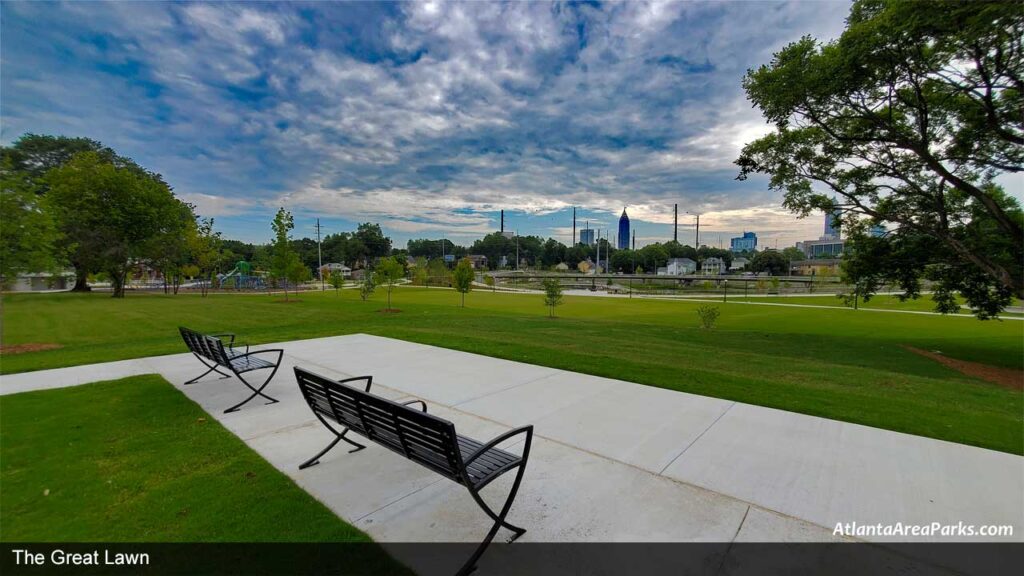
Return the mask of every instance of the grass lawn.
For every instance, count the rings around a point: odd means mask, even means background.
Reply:
[[[369,537],[343,521],[286,477],[159,376],[148,375],[69,388],[24,393],[0,397],[0,462],[0,505],[3,511],[0,541],[129,542],[367,542]]]
[[[931,312],[935,312],[935,304],[930,295],[926,294],[917,299],[909,299],[902,302],[894,295],[885,294],[873,296],[867,303],[862,300],[858,303],[859,308]],[[730,293],[729,300],[775,303],[845,307],[844,301],[831,294],[810,295],[806,296],[764,297],[751,297],[744,299],[742,295],[742,290],[738,290],[734,293]],[[1005,312],[1001,315],[1010,318],[1022,316],[1014,312]],[[971,315],[971,311],[965,307],[958,314]],[[1020,306],[1022,302],[1015,300],[1011,306]],[[852,308],[852,304],[848,307]]]
[[[300,302],[282,303],[279,296],[251,295],[172,296],[133,294],[120,301],[106,295],[34,294],[4,296],[3,344],[56,343],[64,348],[4,356],[0,371],[6,373],[185,351],[175,328],[179,324],[206,331],[236,331],[240,340],[254,344],[359,332],[380,335],[826,417],[1020,454],[1024,453],[1024,404],[1022,393],[969,377],[904,349],[905,345],[940,352],[949,357],[1024,371],[1024,322],[983,322],[970,318],[715,303],[723,310],[715,330],[700,330],[695,310],[701,302],[567,296],[555,319],[548,319],[540,294],[469,293],[466,308],[458,308],[458,294],[449,290],[402,287],[395,290],[392,303],[402,313],[381,315],[385,295],[380,289],[369,302],[361,302],[355,290],[301,295]]]

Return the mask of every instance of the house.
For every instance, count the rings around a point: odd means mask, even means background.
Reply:
[[[352,269],[340,263],[328,263],[321,266],[319,270],[320,277],[325,278],[335,274],[339,274],[344,278],[350,278],[352,275]]]
[[[669,258],[665,267],[667,275],[678,275],[693,274],[696,270],[696,263],[694,260],[687,258]]]
[[[473,269],[478,269],[487,268],[488,264],[488,258],[484,255],[468,255],[467,257],[472,265]]]
[[[839,274],[841,259],[820,259],[810,259],[791,262],[791,272],[793,275],[806,276],[835,276]]]
[[[729,267],[729,271],[739,271],[745,269],[749,263],[749,261],[747,258],[739,257],[733,259]]]
[[[702,262],[702,273],[705,275],[715,275],[724,274],[726,271],[726,265],[723,259],[716,257],[709,257]]]
[[[562,262],[554,266],[555,271],[565,272],[569,270],[569,267],[566,263]]]

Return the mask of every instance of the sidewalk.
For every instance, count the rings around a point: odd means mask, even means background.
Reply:
[[[267,406],[254,401],[237,413],[221,413],[247,392],[237,381],[209,379],[186,387],[180,384],[203,371],[192,356],[183,354],[2,376],[0,395],[156,372],[167,379],[332,510],[379,541],[479,541],[490,524],[463,488],[374,445],[353,455],[338,447],[306,471],[297,466],[331,439],[302,400],[291,369],[295,364],[336,379],[372,373],[375,393],[397,399],[413,396],[426,399],[431,413],[453,421],[460,433],[484,440],[517,425],[534,424],[535,438],[530,465],[509,521],[528,528],[522,542],[832,541],[836,523],[1013,525],[1012,541],[1024,541],[1024,457],[820,418],[369,335],[352,335],[266,345],[286,349],[284,364],[267,391],[282,402]],[[504,478],[484,491],[500,502],[512,479]],[[932,537],[913,541],[980,541],[985,539]],[[878,538],[873,541],[905,541],[909,538]]]

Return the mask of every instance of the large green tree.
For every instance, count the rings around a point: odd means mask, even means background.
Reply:
[[[274,280],[281,281],[284,287],[285,300],[288,301],[288,289],[287,285],[290,276],[294,274],[297,266],[301,265],[301,261],[292,244],[291,232],[294,228],[294,220],[292,214],[281,206],[276,214],[272,224],[272,229],[274,233],[274,237],[271,248],[272,253],[270,267],[271,276]]]
[[[95,140],[79,137],[25,134],[10,145],[0,148],[0,155],[6,168],[26,181],[38,194],[44,195],[50,188],[47,173],[70,162],[75,155],[85,152],[95,153],[101,161],[132,172],[141,178],[148,178],[166,186],[160,175],[146,170],[129,158],[119,155],[112,149]],[[75,291],[88,291],[87,276],[96,270],[97,255],[79,250],[72,250],[57,254],[58,260],[68,258],[76,273]],[[68,230],[60,230],[64,235],[62,242],[66,245],[78,245],[82,239],[68,234]]]
[[[122,297],[130,268],[146,261],[152,253],[153,240],[182,228],[182,222],[194,219],[191,209],[176,198],[164,182],[146,173],[113,164],[96,152],[81,152],[64,165],[48,170],[45,177],[49,189],[46,195],[46,204],[69,243],[70,259],[78,271],[107,272],[112,280],[114,297]]]
[[[909,296],[916,295],[922,277],[936,282],[939,311],[952,311],[948,295],[959,291],[983,319],[1007,304],[1012,296],[1024,297],[1024,217],[1017,202],[1003,192],[995,180],[1001,174],[1018,174],[1024,164],[1024,10],[1014,2],[859,0],[853,6],[840,39],[823,44],[808,36],[786,47],[769,64],[748,72],[743,83],[749,98],[775,126],[774,132],[745,146],[738,160],[741,180],[754,173],[769,174],[771,188],[784,192],[784,206],[801,215],[838,209],[842,225],[851,231],[849,258],[876,258],[847,268],[850,281],[876,286],[885,281],[898,282]],[[879,223],[891,223],[884,237],[869,236],[864,230]],[[896,268],[879,259],[899,251],[905,266]]]

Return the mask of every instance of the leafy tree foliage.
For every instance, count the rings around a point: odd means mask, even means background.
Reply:
[[[403,264],[397,259],[393,257],[387,257],[380,260],[373,274],[373,283],[376,285],[382,285],[386,286],[387,294],[387,310],[392,310],[391,303],[391,296],[394,285],[405,276],[405,270]]]
[[[545,295],[544,302],[548,309],[550,318],[554,317],[555,308],[561,304],[563,296],[561,284],[554,278],[550,278],[543,281],[543,286]]]
[[[995,180],[998,175],[1020,173],[1024,164],[1024,16],[1019,4],[998,2],[859,0],[854,3],[841,38],[823,45],[808,36],[782,49],[769,64],[748,72],[744,84],[748,97],[776,127],[774,132],[745,146],[738,162],[741,180],[754,173],[769,174],[771,188],[785,192],[784,205],[801,215],[838,209],[844,228],[855,230],[886,222],[892,233],[871,241],[855,232],[849,253],[858,261],[846,267],[849,279],[869,291],[884,281],[897,282],[911,298],[924,277],[936,281],[937,310],[950,312],[952,293],[960,291],[981,319],[990,316],[1014,296],[1024,297],[1024,214],[1016,201],[1005,194]],[[898,268],[877,258],[896,258],[911,266]]]
[[[51,213],[45,209],[32,180],[11,168],[13,162],[8,158],[2,158],[0,168],[0,250],[0,285],[13,283],[19,273],[48,271],[56,268],[56,261],[54,257],[55,245],[58,235]]]
[[[786,275],[788,271],[789,262],[785,256],[781,252],[774,250],[764,250],[755,254],[748,265],[751,270],[758,273],[765,272],[773,276]]]
[[[270,272],[273,279],[280,280],[285,280],[284,285],[285,300],[288,301],[288,292],[287,281],[293,276],[298,274],[297,267],[302,265],[298,255],[293,248],[290,234],[294,227],[294,220],[292,214],[281,206],[276,214],[272,224],[274,235]]]
[[[206,297],[210,284],[219,264],[225,258],[234,255],[221,249],[222,241],[219,232],[214,231],[214,219],[200,219],[187,238],[187,246],[189,253],[190,266],[194,267],[194,271],[200,279],[201,296]]]
[[[472,289],[472,285],[475,275],[472,264],[468,258],[464,258],[459,261],[454,270],[452,276],[452,281],[454,289],[461,294],[461,306],[465,307],[465,295]]]
[[[47,204],[64,235],[72,242],[70,259],[78,271],[107,272],[112,280],[114,297],[123,297],[125,284],[130,267],[146,258],[154,238],[182,229],[184,216],[191,213],[191,207],[185,209],[162,180],[129,168],[120,168],[108,162],[97,152],[82,152],[74,156],[69,162],[46,173],[45,178],[49,187],[46,197]]]

